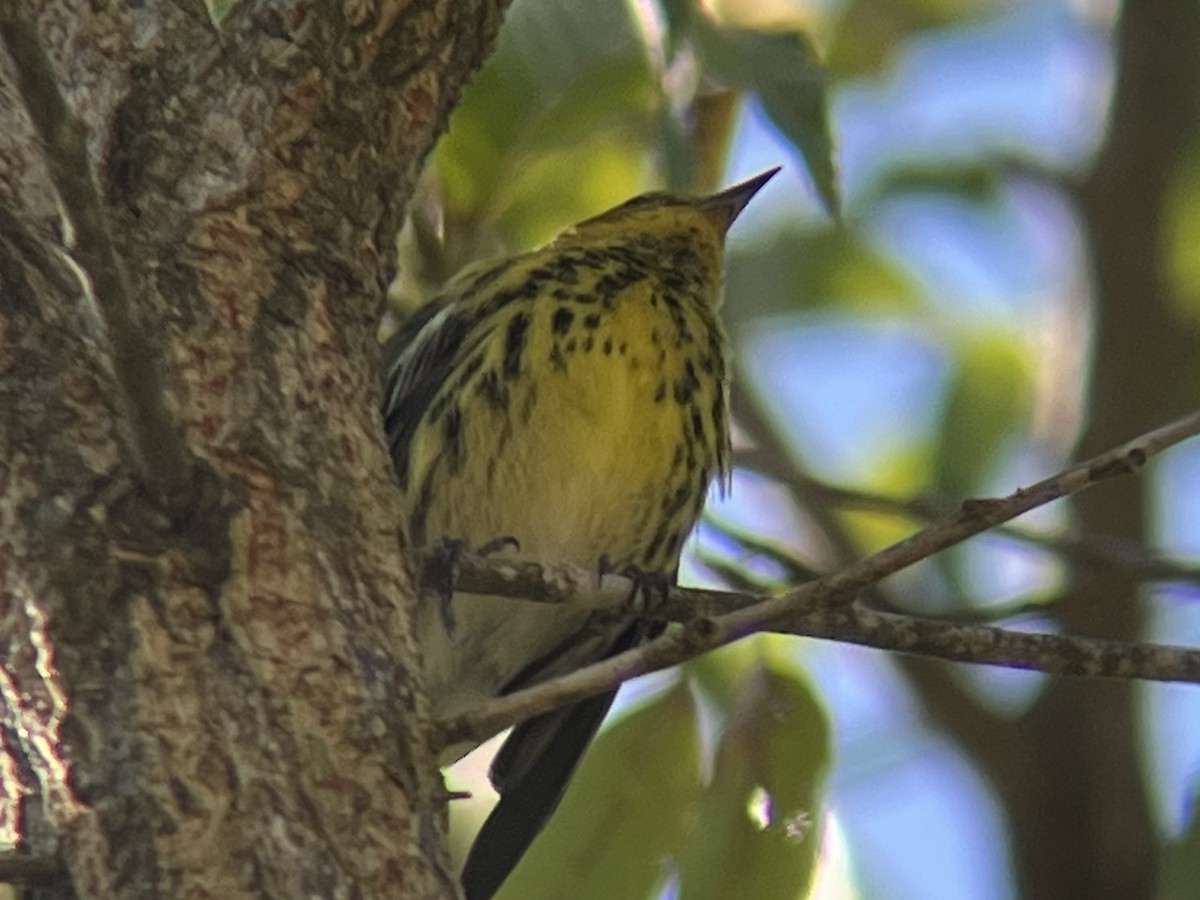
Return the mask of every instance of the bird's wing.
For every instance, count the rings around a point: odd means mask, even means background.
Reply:
[[[478,301],[488,286],[514,266],[522,258],[483,261],[467,267],[447,283],[439,294],[421,307],[385,343],[383,349],[384,392],[383,409],[385,428],[395,468],[402,487],[408,488],[409,458],[413,437],[421,420],[437,394],[475,343],[486,338],[486,330],[480,330],[480,323],[490,312]]]
[[[384,345],[385,380],[383,409],[385,429],[396,472],[402,486],[407,488],[409,461],[412,441],[421,420],[439,390],[455,368],[464,342],[475,326],[477,314],[475,310],[458,302],[452,297],[439,297],[424,305]]]

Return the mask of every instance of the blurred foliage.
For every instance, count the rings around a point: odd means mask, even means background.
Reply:
[[[816,228],[787,224],[731,254],[727,262],[725,319],[734,334],[739,334],[746,325],[776,312],[806,308],[834,309],[848,316],[919,312],[920,291],[910,276],[855,230]]]
[[[827,63],[831,71],[843,77],[876,74],[893,60],[893,54],[915,35],[935,29],[962,24],[979,15],[981,5],[973,0],[851,0],[847,4],[829,49]]]
[[[725,83],[753,94],[770,119],[801,153],[826,210],[836,215],[840,205],[829,120],[826,76],[809,39],[801,32],[793,30],[768,31],[715,26],[702,15],[686,16],[685,33],[695,42],[703,69]]]
[[[725,688],[714,693],[700,688],[700,682],[680,681],[623,716],[596,739],[554,818],[501,891],[499,898],[563,898],[567,900],[649,897],[669,881],[678,884],[681,898],[736,897],[738,885],[755,884],[755,897],[803,898],[819,847],[822,784],[830,759],[830,730],[822,705],[794,665],[765,661],[756,651],[752,662],[740,649],[744,664],[735,678],[722,668]],[[690,682],[704,697],[707,715],[721,720],[719,744],[709,759],[700,741],[700,721]]]
[[[793,900],[807,895],[820,845],[822,783],[830,761],[830,730],[823,707],[795,670],[759,665],[742,678],[732,702],[723,709],[724,724],[713,762],[713,777],[699,800],[695,823],[679,862],[679,896],[685,900],[720,900],[742,894],[752,884],[755,898]]]
[[[936,490],[947,496],[968,497],[980,492],[1007,448],[1006,444],[1028,424],[1033,388],[1033,367],[1018,337],[1007,333],[984,333],[957,338],[955,344],[956,356],[944,399],[941,420],[936,438]]]
[[[621,202],[649,186],[654,168],[669,187],[679,190],[714,190],[736,121],[738,91],[755,96],[803,151],[826,205],[837,205],[824,73],[807,38],[794,28],[757,31],[718,24],[684,4],[593,4],[583,0],[526,0],[513,5],[493,56],[471,83],[436,150],[429,175],[413,207],[414,222],[401,243],[401,273],[392,296],[409,304],[473,259],[532,246],[551,237],[559,228]],[[422,232],[440,234],[440,247],[420,238]]]
[[[1200,884],[1200,803],[1196,803],[1200,797],[1193,795],[1190,805],[1192,813],[1190,824],[1186,832],[1177,840],[1166,847],[1164,855],[1162,888],[1159,900],[1193,900]]]
[[[737,440],[803,472],[829,473],[860,490],[952,501],[1014,487],[1014,473],[1046,472],[1068,459],[1087,417],[1060,413],[1063,396],[1086,403],[1086,328],[1073,301],[1086,288],[1085,259],[1070,228],[1049,228],[1104,134],[1105,78],[1092,68],[1087,96],[998,96],[987,92],[1007,78],[1038,85],[1045,72],[980,55],[998,28],[1027,50],[1047,31],[1086,43],[1104,29],[1103,14],[991,0],[643,0],[608,5],[582,0],[515,0],[493,57],[474,78],[432,160],[399,243],[401,272],[392,295],[407,310],[468,261],[532,248],[568,225],[652,188],[707,192],[770,165],[784,163],[786,171],[755,200],[730,237],[724,313],[742,369],[789,334],[810,336],[769,371],[744,378]],[[608,727],[593,747],[558,813],[502,895],[515,898],[586,897],[801,897],[813,873],[832,738],[822,700],[795,667],[804,645],[760,637],[691,662],[672,685]],[[978,615],[1011,602],[1051,603],[1061,588],[1062,570],[1006,560],[1003,579],[979,577],[978,554],[954,553],[903,575],[901,592],[916,607]],[[1180,168],[1161,268],[1176,289],[1181,321],[1200,322],[1200,162]],[[742,518],[807,559],[831,562],[829,543],[811,537],[824,525],[799,492],[788,504],[763,503]],[[893,508],[835,508],[828,514],[854,552],[875,549],[910,533],[922,518]],[[888,323],[907,349],[865,367],[847,363],[833,332],[870,337]],[[826,417],[822,428],[852,433],[858,441],[828,464],[819,443],[796,437],[821,430],[807,421],[783,428],[778,410]],[[1040,101],[1070,139],[1062,150],[1019,116]],[[821,405],[804,399],[813,368],[845,390]],[[916,357],[936,357],[927,378],[906,377]],[[845,121],[856,127],[853,141],[836,133]],[[868,878],[872,896],[892,896]]]
[[[619,5],[589,6],[581,2],[516,4],[509,14],[495,53],[473,82],[451,118],[448,132],[434,153],[440,196],[448,228],[460,232],[483,228],[497,231],[508,242],[520,246],[542,240],[558,228],[636,192],[642,181],[642,154],[634,151],[649,140],[654,89],[652,72],[627,16]]]
[[[1193,147],[1185,162],[1174,175],[1174,185],[1170,195],[1170,206],[1167,224],[1167,239],[1164,244],[1165,259],[1160,261],[1174,287],[1173,296],[1177,299],[1179,315],[1193,322],[1200,322],[1200,253],[1196,252],[1200,245],[1200,147]]]
[[[600,735],[588,752],[587,761],[571,784],[549,827],[543,832],[503,888],[498,899],[535,898],[575,900],[649,897],[667,874],[669,862],[693,826],[697,799],[703,788],[696,709],[685,685],[677,684],[630,713]]]

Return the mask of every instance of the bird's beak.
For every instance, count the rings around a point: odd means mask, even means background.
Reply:
[[[767,170],[747,180],[707,197],[699,199],[696,205],[712,223],[720,235],[724,236],[736,218],[754,196],[781,168],[777,166]]]

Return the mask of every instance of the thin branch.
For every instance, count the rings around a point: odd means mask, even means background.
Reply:
[[[7,884],[16,882],[43,881],[63,877],[66,873],[61,859],[32,855],[20,852],[0,852],[0,884]]]
[[[790,576],[799,571],[798,564],[784,549],[765,542],[747,542],[751,551],[789,571],[789,577],[780,584],[772,579],[759,577],[726,557],[700,550],[699,561],[739,594],[775,592],[818,578],[822,573],[813,573],[797,578]],[[939,611],[936,615],[937,621],[960,625],[993,624],[1023,617],[1045,617],[1052,614],[1055,599],[1039,594],[1016,598],[1001,604],[991,604],[977,608],[963,607]],[[858,602],[871,609],[908,616],[909,611],[893,603],[876,585],[861,595]]]
[[[1016,525],[1003,525],[992,530],[993,535],[1034,546],[1078,564],[1117,567],[1128,577],[1140,581],[1176,581],[1200,584],[1200,566],[1154,554],[1138,542],[1121,537],[1094,535],[1085,536],[1057,535]],[[760,473],[788,487],[795,497],[841,508],[875,513],[928,522],[952,514],[956,507],[954,501],[934,496],[900,497],[834,485],[802,472],[785,470],[776,454],[757,448],[736,450],[733,461],[740,467]]]
[[[805,490],[805,485],[818,483],[802,469],[796,465],[780,466],[790,455],[777,430],[748,393],[738,390],[735,382],[733,396],[735,415],[740,426],[748,430],[757,445],[771,455],[769,461],[786,477],[776,480],[789,490],[793,503],[808,514],[829,543],[834,563],[829,569],[843,566],[855,561],[860,552],[830,500]],[[899,655],[896,662],[930,715],[939,720],[950,735],[965,745],[996,737],[1004,726],[998,713],[979,703],[963,689],[952,676],[949,667],[921,665],[923,659],[908,655]],[[862,593],[858,599],[884,611],[905,612],[893,603],[890,590],[877,583]],[[938,514],[928,518],[938,518],[953,511],[953,506],[943,506]],[[802,477],[801,481],[787,480],[789,473]]]
[[[24,1],[0,3],[0,36],[13,63],[23,104],[44,146],[49,171],[74,232],[74,256],[81,270],[81,281],[103,319],[112,348],[114,373],[128,428],[130,444],[147,487],[170,508],[180,508],[187,500],[190,468],[178,426],[166,405],[155,354],[132,318],[130,294],[109,230],[87,149],[87,128],[70,110],[57,87],[57,78]]]
[[[476,710],[441,723],[441,740],[446,744],[483,739],[515,723],[616,686],[633,677],[666,668],[759,630],[832,640],[937,659],[1031,670],[1070,676],[1200,683],[1200,648],[1194,648],[1022,631],[877,611],[858,604],[824,607],[818,592],[811,596],[812,607],[795,613],[773,627],[744,629],[737,617],[753,616],[766,603],[775,602],[758,595],[679,588],[672,588],[665,606],[654,612],[668,620],[685,623],[683,629],[645,645],[523,691],[494,700]],[[504,579],[517,571],[510,563],[491,573],[494,562],[482,560],[460,587],[469,591],[524,596],[514,585],[533,585],[534,578]],[[629,596],[629,587],[585,588],[569,602],[582,601],[580,608],[619,609]],[[565,602],[569,599],[552,591],[539,597],[546,602]],[[519,567],[544,568],[535,563],[520,563]]]
[[[488,702],[474,711],[442,722],[440,730],[444,744],[483,739],[509,725],[615,687],[627,679],[674,665],[699,654],[760,631],[774,631],[834,639],[879,648],[959,661],[1022,668],[1073,676],[1200,682],[1200,649],[1062,635],[1026,633],[982,625],[967,625],[869,610],[852,602],[862,589],[918,561],[1056,499],[1085,490],[1105,480],[1139,470],[1154,454],[1200,432],[1200,412],[1148,433],[1124,445],[1003,498],[965,501],[955,514],[837,572],[773,598],[679,589],[672,589],[663,609],[664,617],[678,619],[688,615],[684,628],[578,671]],[[615,608],[601,585],[583,593],[595,608]],[[473,592],[500,592],[476,582],[460,586]],[[588,574],[575,580],[586,584]]]
[[[1200,432],[1200,413],[1195,413],[1132,440],[1123,446],[1093,458],[1003,498],[965,501],[954,514],[881,551],[824,578],[814,586],[831,603],[847,603],[863,588],[918,561],[1054,500],[1084,491],[1106,480],[1140,470],[1150,458],[1165,449]],[[786,594],[763,605],[761,612],[763,625],[770,625],[786,619],[791,612],[803,610],[807,604],[807,587]]]

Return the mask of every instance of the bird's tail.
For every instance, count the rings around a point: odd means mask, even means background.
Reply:
[[[484,823],[470,850],[461,878],[467,900],[490,900],[527,850],[557,806],[586,748],[598,729],[616,695],[613,691],[534,718],[516,727],[498,753],[491,770],[491,779],[501,797]]]

